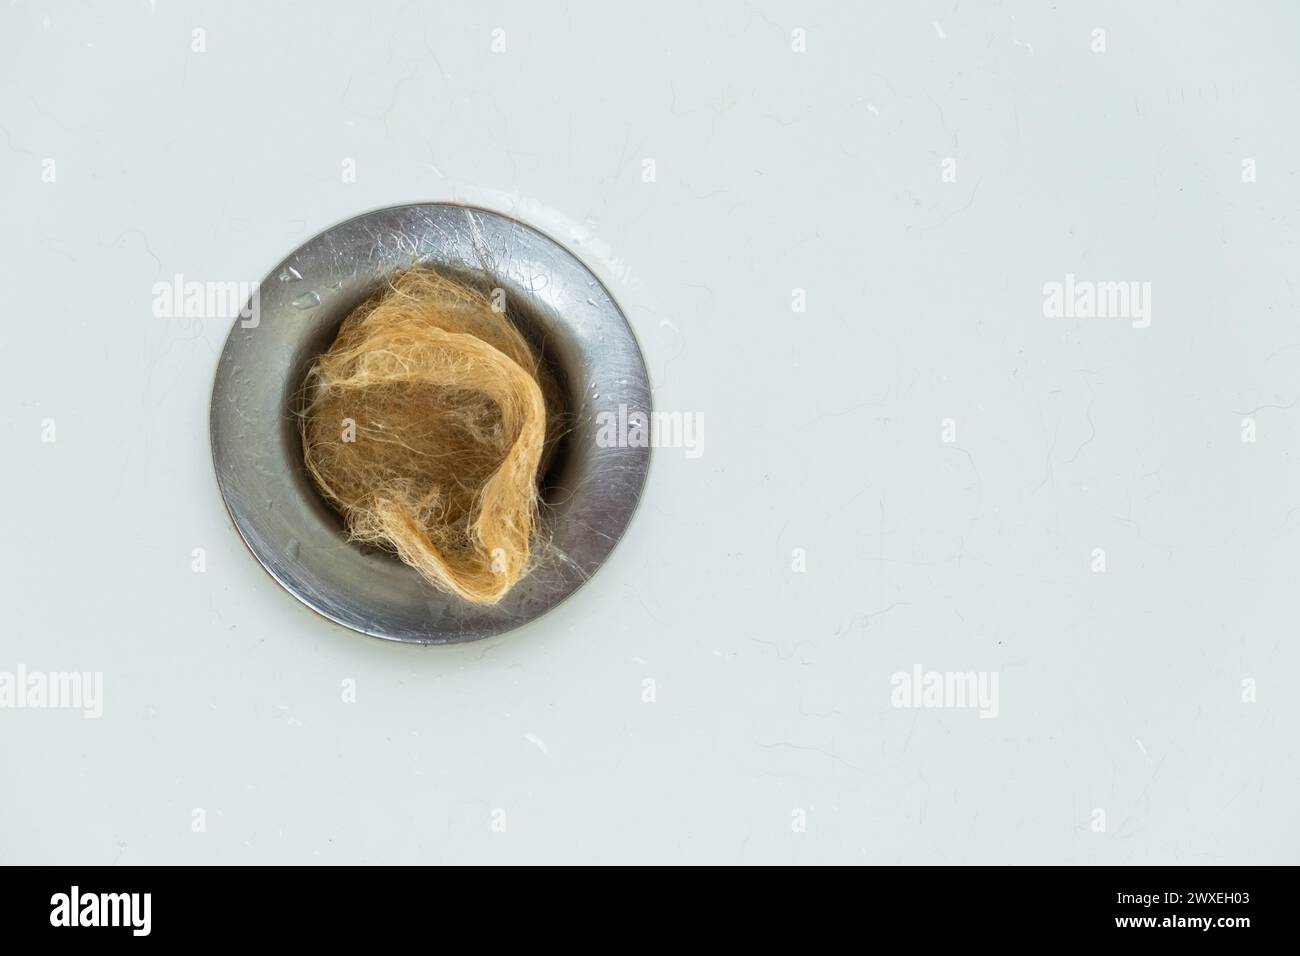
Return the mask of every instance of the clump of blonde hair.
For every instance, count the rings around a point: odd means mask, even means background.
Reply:
[[[475,604],[496,604],[527,571],[538,514],[538,473],[547,436],[548,410],[536,355],[504,312],[494,310],[488,298],[472,287],[428,267],[402,272],[346,317],[332,346],[310,368],[300,423],[306,467],[327,500],[342,514],[353,540],[388,548],[436,586]]]

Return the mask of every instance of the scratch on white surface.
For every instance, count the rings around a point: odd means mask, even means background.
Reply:
[[[1139,738],[1134,738],[1136,744],[1146,760],[1150,763],[1151,759],[1146,749]]]
[[[867,110],[874,115],[879,116],[880,112],[874,103],[868,102],[867,106]]]
[[[550,753],[545,742],[533,733],[528,732],[524,734],[524,738],[538,747],[539,750],[544,754]]]
[[[660,328],[668,328],[677,336],[679,343],[677,351],[663,362],[657,377],[652,375],[652,387],[662,387],[667,381],[667,373],[671,364],[685,352],[685,340],[680,330],[673,322],[665,318],[659,321]]]
[[[940,40],[946,39],[946,35],[941,24],[936,20],[931,20],[930,22]]]
[[[648,662],[640,657],[633,657],[629,659],[634,663],[640,665],[644,665]]]

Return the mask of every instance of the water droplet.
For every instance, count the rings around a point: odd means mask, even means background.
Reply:
[[[316,291],[311,291],[298,296],[292,300],[292,305],[296,308],[305,310],[313,308],[319,305],[321,301],[320,295]]]

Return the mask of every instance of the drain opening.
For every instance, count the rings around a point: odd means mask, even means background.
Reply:
[[[581,359],[564,322],[532,297],[502,284],[487,273],[439,266],[435,271],[476,292],[493,305],[520,335],[537,361],[537,376],[546,404],[546,437],[537,471],[539,510],[533,541],[539,547],[530,564],[548,561],[546,550],[555,526],[563,520],[564,507],[579,482],[585,480],[586,470],[577,451],[574,426],[584,398],[581,389]],[[285,415],[280,439],[289,446],[287,457],[294,465],[293,481],[320,520],[336,530],[340,536],[348,537],[345,518],[320,490],[305,464],[300,428],[310,400],[309,370],[336,340],[342,323],[362,304],[389,285],[402,269],[329,302],[329,317],[317,317],[315,331],[300,342],[285,382]],[[395,547],[352,540],[351,546],[395,562],[400,561]]]

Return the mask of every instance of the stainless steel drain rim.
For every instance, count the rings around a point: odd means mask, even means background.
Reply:
[[[261,283],[258,315],[235,322],[218,363],[210,414],[212,449],[219,488],[235,527],[259,562],[293,596],[328,619],[370,636],[407,643],[438,644],[477,640],[516,628],[557,605],[587,581],[612,552],[636,509],[649,468],[650,449],[596,441],[602,423],[627,419],[630,410],[652,411],[647,370],[633,332],[607,289],[574,255],[545,234],[505,215],[476,207],[440,203],[397,206],[369,212],[323,231],[291,254]],[[343,318],[394,271],[424,263],[486,277],[545,339],[547,360],[562,378],[571,426],[552,467],[543,518],[547,544],[536,567],[495,607],[477,607],[435,590],[394,556],[349,544],[338,516],[323,502],[306,473],[292,408],[310,361],[327,348]]]

